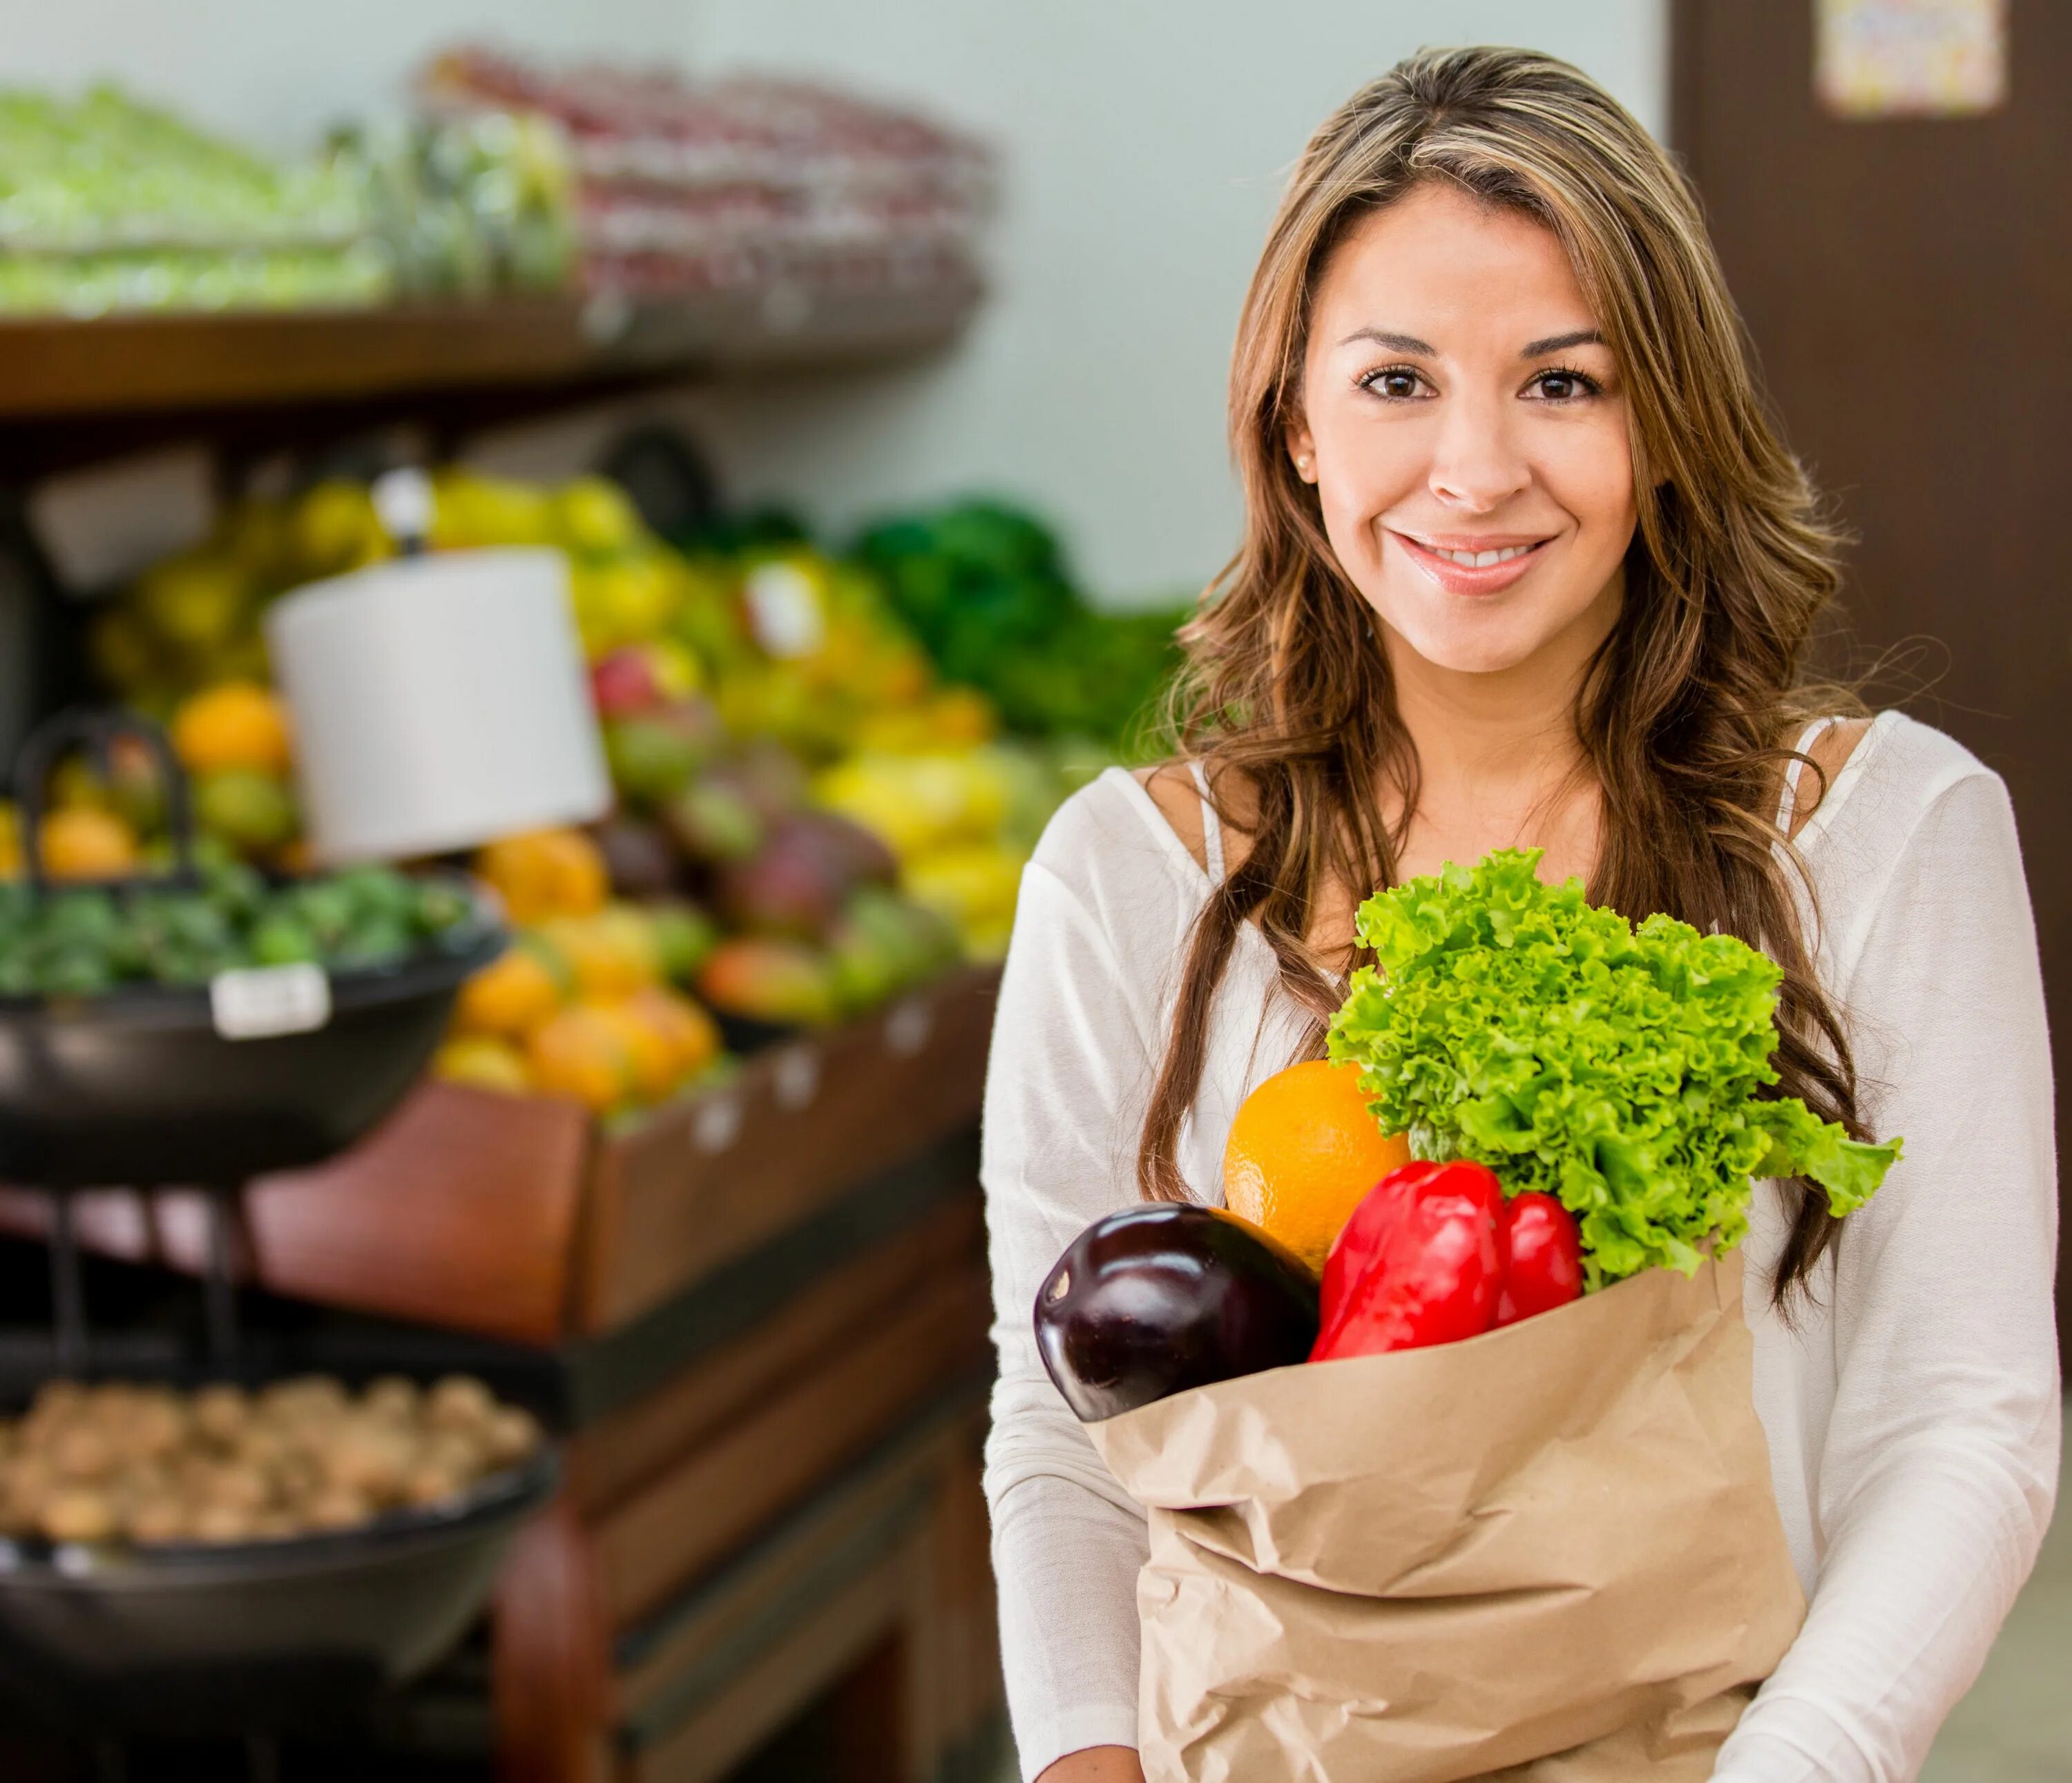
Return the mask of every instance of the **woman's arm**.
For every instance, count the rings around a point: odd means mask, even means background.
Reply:
[[[1974,1679],[2037,1552],[2055,1493],[2061,1403],[2051,1300],[2057,1210],[2050,1066],[2033,929],[2010,805],[1998,779],[1976,769],[1941,792],[1900,849],[1846,988],[1869,1124],[1906,1137],[1906,1155],[1873,1201],[1847,1222],[1832,1288],[1836,1390],[1818,1475],[1819,1575],[1803,1632],[1721,1752],[1716,1776],[1743,1783],[1896,1783],[1916,1773],[1947,1711]]]
[[[1087,1222],[1135,1199],[1131,1171],[1150,1063],[1146,1040],[1157,1014],[1143,984],[1173,942],[1141,933],[1141,910],[1100,905],[1073,862],[1096,847],[1114,847],[1068,805],[1026,873],[995,1025],[985,1107],[983,1156],[1000,1367],[985,1469],[1009,1701],[1024,1774],[1079,1782],[1136,1775],[1086,1751],[1135,1745],[1139,1642],[1134,1583],[1148,1549],[1143,1514],[1116,1485],[1043,1370],[1034,1344],[1031,1320],[1037,1290],[1059,1255]],[[1141,943],[1133,974],[1116,955],[1118,933]]]
[[[1130,1748],[1106,1746],[1083,1750],[1058,1760],[1042,1772],[1037,1783],[1144,1783],[1144,1776],[1136,1750]]]

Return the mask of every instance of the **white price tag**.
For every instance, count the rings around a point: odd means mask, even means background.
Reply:
[[[715,1155],[727,1150],[738,1135],[743,1122],[743,1110],[738,1096],[730,1093],[710,1095],[697,1107],[693,1124],[692,1137],[696,1149],[707,1155]]]
[[[232,1041],[268,1037],[315,1030],[325,1025],[331,1013],[329,979],[320,966],[306,963],[224,972],[216,976],[210,984],[212,1018],[218,1035]]]
[[[918,1053],[928,1041],[932,1026],[932,1015],[927,1000],[914,996],[896,1005],[885,1020],[885,1037],[888,1047],[895,1055],[905,1057]]]
[[[751,630],[758,644],[769,654],[782,659],[811,656],[820,648],[825,637],[825,617],[818,591],[807,573],[796,565],[779,560],[760,564],[749,573],[744,591]]]
[[[778,1105],[789,1111],[801,1109],[812,1100],[820,1081],[820,1061],[815,1050],[809,1045],[790,1048],[775,1060],[773,1072],[773,1090]]]

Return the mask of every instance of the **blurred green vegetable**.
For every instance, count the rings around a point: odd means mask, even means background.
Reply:
[[[980,688],[995,700],[1008,727],[1027,735],[1091,737],[1112,747],[1123,746],[1179,662],[1173,635],[1190,608],[1111,614],[1092,608],[1070,579],[1056,538],[1032,516],[1001,503],[974,499],[930,513],[888,520],[868,529],[856,543],[853,554],[881,577],[896,612],[916,634],[946,678]]]
[[[201,865],[199,886],[146,882],[120,894],[100,888],[62,889],[34,900],[18,882],[0,884],[0,996],[90,996],[127,984],[199,984],[234,968],[314,963],[343,970],[383,968],[472,929],[476,908],[465,892],[448,881],[413,879],[385,866],[358,866],[334,876],[275,887],[241,862],[210,861]]]
[[[0,91],[0,310],[95,314],[111,310],[360,304],[384,301],[394,289],[393,257],[372,233],[372,216],[358,175],[335,163],[273,164],[103,84],[73,100],[27,88]]]

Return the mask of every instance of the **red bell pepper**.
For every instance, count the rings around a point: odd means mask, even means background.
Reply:
[[[1361,1200],[1327,1254],[1320,1290],[1320,1350],[1334,1341],[1336,1330],[1358,1304],[1354,1291],[1359,1281],[1389,1246],[1412,1193],[1443,1167],[1437,1163],[1416,1160],[1391,1171]]]
[[[1445,1343],[1489,1330],[1504,1275],[1503,1197],[1496,1176],[1483,1165],[1463,1161],[1441,1165],[1419,1161],[1402,1166],[1383,1179],[1355,1210],[1327,1258],[1322,1294],[1322,1329],[1309,1359],[1321,1361]]]
[[[1494,1321],[1495,1326],[1504,1326],[1580,1298],[1584,1288],[1579,1227],[1572,1217],[1552,1195],[1535,1191],[1511,1199],[1504,1209],[1507,1260]]]

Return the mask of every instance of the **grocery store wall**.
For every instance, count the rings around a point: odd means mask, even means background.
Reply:
[[[1665,0],[1309,0],[1297,7],[1246,0],[1048,0],[1037,6],[914,0],[695,0],[689,47],[699,65],[813,70],[982,129],[1005,151],[1009,183],[997,240],[997,296],[961,352],[932,368],[747,391],[703,408],[734,487],[748,495],[788,496],[833,520],[919,496],[985,487],[1016,494],[1061,522],[1085,580],[1111,599],[1132,602],[1198,585],[1219,565],[1235,536],[1236,508],[1222,441],[1221,388],[1236,310],[1281,177],[1310,128],[1362,80],[1423,43],[1529,42],[1574,60],[1605,81],[1653,129],[1663,126],[1667,87]]]
[[[680,58],[684,51],[689,0],[352,0],[348,5],[291,0],[64,0],[61,4],[10,7],[0,58],[0,83],[73,88],[88,80],[113,79],[140,95],[175,104],[199,122],[277,152],[308,149],[335,119],[387,113],[399,105],[408,76],[430,52],[463,38],[549,52],[598,51],[620,56]]]

